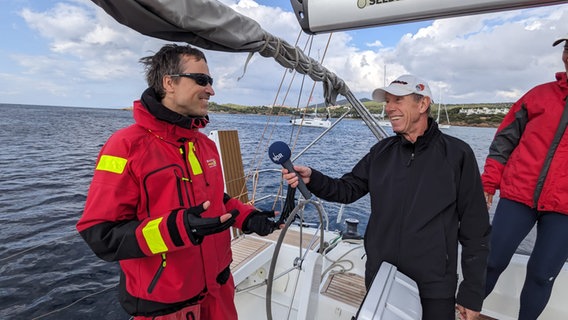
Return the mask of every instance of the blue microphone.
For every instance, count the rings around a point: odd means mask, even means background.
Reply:
[[[310,199],[312,196],[311,192],[308,190],[305,184],[302,179],[293,168],[293,165],[290,159],[291,157],[291,150],[285,142],[280,141],[276,141],[268,148],[269,157],[274,163],[282,165],[285,168],[290,172],[293,172],[297,174],[299,183],[298,188],[302,194],[305,199]]]

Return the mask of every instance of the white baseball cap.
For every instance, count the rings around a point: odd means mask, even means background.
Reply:
[[[567,34],[563,37],[561,37],[554,41],[553,46],[555,46],[564,41],[567,41],[568,44],[568,34]]]
[[[390,83],[387,87],[379,88],[375,89],[372,94],[372,100],[379,102],[385,102],[385,93],[387,92],[393,95],[398,96],[403,96],[415,93],[432,98],[431,91],[427,83],[423,80],[412,75],[402,75],[395,80]]]

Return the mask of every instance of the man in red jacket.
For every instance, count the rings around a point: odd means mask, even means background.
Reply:
[[[273,220],[274,211],[260,211],[225,194],[219,155],[215,145],[207,136],[198,131],[209,122],[207,114],[209,98],[214,95],[213,84],[204,53],[189,46],[165,45],[154,55],[140,59],[146,68],[146,77],[149,88],[144,91],[140,100],[134,102],[134,124],[113,134],[101,149],[83,214],[77,225],[78,231],[97,256],[107,261],[119,261],[121,269],[119,290],[122,307],[136,319],[237,319],[234,297],[234,284],[229,268],[232,258],[229,226],[235,226],[247,233],[268,234],[278,227]]]
[[[568,134],[566,130],[568,123],[568,35],[555,40],[553,46],[563,43],[562,60],[566,71],[555,73],[556,81],[539,85],[530,90],[513,105],[496,132],[487,157],[482,178],[487,204],[490,208],[496,190],[500,189],[500,199],[492,222],[491,251],[488,264],[486,294],[491,293],[500,275],[504,271],[517,248],[536,223],[537,236],[527,267],[527,274],[520,298],[519,320],[537,319],[545,307],[550,297],[554,281],[568,257],[568,152]]]

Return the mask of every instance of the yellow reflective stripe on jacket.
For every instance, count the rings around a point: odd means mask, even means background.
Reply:
[[[200,163],[195,154],[195,147],[193,142],[189,142],[188,159],[192,171],[194,175],[198,175],[203,173]]]
[[[150,250],[154,254],[160,253],[162,252],[166,252],[168,249],[164,241],[159,229],[160,224],[164,217],[161,217],[151,221],[142,229],[142,233]]]
[[[122,174],[127,163],[127,159],[119,157],[107,155],[102,155],[96,167],[96,170],[99,170],[111,172],[119,174]]]

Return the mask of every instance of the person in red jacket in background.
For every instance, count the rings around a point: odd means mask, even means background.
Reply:
[[[565,71],[556,73],[556,81],[539,85],[530,90],[513,105],[498,129],[492,142],[482,176],[483,185],[488,207],[490,207],[496,190],[500,189],[500,199],[492,222],[491,251],[488,264],[486,295],[491,293],[500,275],[505,269],[519,245],[536,223],[537,235],[533,250],[527,265],[527,273],[520,299],[519,319],[537,319],[544,309],[550,297],[554,281],[568,257],[568,134],[565,130],[568,123],[568,35],[554,41],[553,46],[564,43],[562,55]]]
[[[268,234],[280,226],[273,221],[274,211],[261,211],[250,205],[246,205],[224,193],[224,184],[219,155],[214,143],[198,130],[208,125],[208,99],[214,94],[213,83],[204,54],[194,47],[169,44],[164,46],[154,55],[139,60],[145,65],[148,87],[134,104],[133,112],[135,124],[114,133],[103,146],[98,157],[92,182],[87,197],[84,212],[77,224],[78,231],[96,255],[107,261],[119,261],[121,269],[119,288],[119,299],[124,309],[136,319],[238,319],[234,301],[234,284],[229,267],[232,260],[229,226],[235,226],[247,233]]]

